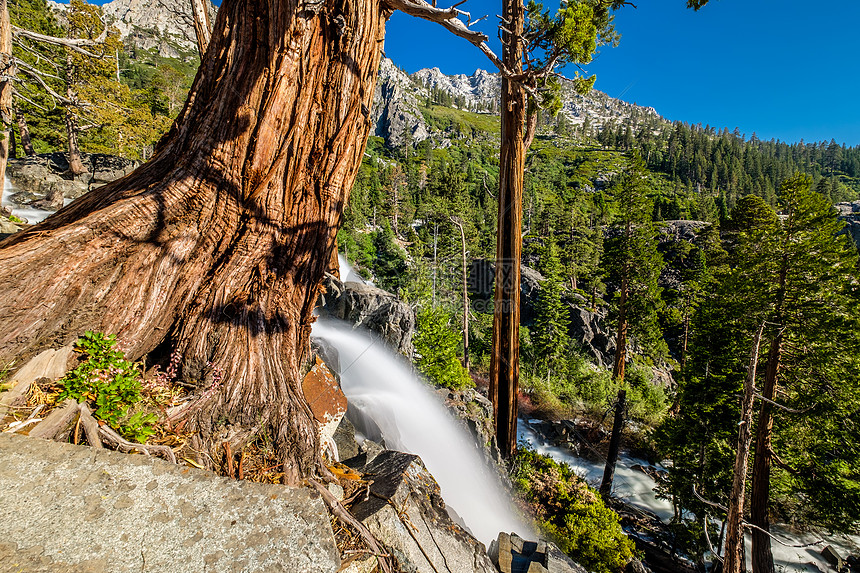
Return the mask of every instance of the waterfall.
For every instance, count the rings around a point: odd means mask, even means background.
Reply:
[[[439,398],[418,378],[404,359],[386,347],[384,343],[344,322],[319,318],[313,325],[312,336],[323,340],[338,350],[341,373],[341,385],[350,405],[380,429],[387,447],[419,455],[439,484],[446,503],[475,537],[487,545],[502,531],[515,532],[526,538],[533,538],[534,534],[515,514],[511,501],[493,470],[486,466],[472,435],[450,415]]]
[[[347,260],[343,254],[338,253],[338,257],[341,281],[344,282],[356,282],[373,286],[375,286],[372,281],[366,280],[359,275]]]

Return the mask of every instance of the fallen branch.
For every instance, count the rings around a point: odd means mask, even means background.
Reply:
[[[57,408],[53,411],[28,434],[31,437],[53,440],[68,433],[71,429],[79,412],[79,406],[77,402],[71,398],[64,401],[61,407]]]
[[[174,464],[177,463],[174,453],[168,446],[158,445],[147,445],[130,442],[119,436],[116,432],[106,425],[99,425],[98,430],[99,435],[104,442],[112,446],[117,450],[122,452],[139,451],[149,456],[155,453],[159,453]]]
[[[481,32],[469,28],[466,23],[460,20],[459,16],[466,13],[459,10],[455,6],[447,9],[436,8],[423,0],[386,0],[390,7],[415,17],[438,23],[457,36],[465,39],[480,49],[500,71],[504,76],[509,77],[513,75],[496,54],[490,48],[487,43],[488,37]]]
[[[106,27],[97,39],[81,39],[63,38],[45,35],[30,31],[16,26],[12,26],[12,33],[13,37],[18,38],[22,37],[39,42],[65,47],[89,57],[98,58],[105,57],[93,53],[82,48],[97,46],[106,40],[108,30]]]
[[[367,544],[373,553],[377,558],[380,569],[385,573],[393,573],[392,567],[388,560],[391,557],[385,552],[371,532],[342,505],[323,485],[309,477],[309,482],[315,487],[330,510],[337,518],[353,527]]]

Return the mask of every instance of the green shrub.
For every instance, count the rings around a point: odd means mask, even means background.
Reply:
[[[126,437],[135,441],[143,442],[154,433],[153,424],[158,417],[140,411],[132,412],[132,407],[141,402],[141,374],[137,365],[126,359],[124,353],[116,348],[116,336],[87,331],[76,343],[76,351],[86,355],[86,360],[63,377],[59,382],[62,389],[58,399],[72,398],[80,402],[88,401],[95,405],[94,416],[120,431]]]
[[[539,524],[544,533],[555,541],[561,549],[573,559],[591,571],[598,573],[620,572],[634,556],[634,545],[622,531],[617,514],[605,506],[600,497],[565,464],[559,464],[550,458],[520,446],[515,460],[512,478],[518,492],[535,510]]]
[[[474,386],[468,371],[461,364],[459,356],[461,340],[460,329],[452,325],[454,316],[441,307],[425,307],[419,311],[417,319],[417,330],[414,342],[415,349],[418,356],[416,363],[419,370],[435,384],[452,389],[462,389]]]

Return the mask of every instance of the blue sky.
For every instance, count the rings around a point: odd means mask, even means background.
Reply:
[[[860,0],[823,0],[814,3],[807,0],[714,0],[698,12],[686,9],[684,0],[633,0],[638,8],[623,8],[616,17],[616,27],[622,36],[619,48],[605,47],[587,70],[598,74],[596,88],[625,100],[652,107],[668,119],[739,129],[749,136],[754,132],[762,139],[775,138],[790,142],[836,139],[840,143],[860,146]],[[388,22],[385,53],[409,73],[424,67],[439,67],[444,73],[472,73],[477,68],[490,69],[489,62],[475,47],[436,26],[397,12]],[[499,1],[471,0],[462,6],[476,18],[488,14],[492,17],[477,26],[490,35],[495,50],[499,48],[492,26],[499,11]]]
[[[616,29],[623,34],[619,48],[605,47],[587,70],[598,75],[596,88],[625,100],[654,108],[667,119],[734,129],[767,140],[774,138],[787,142],[831,140],[857,147],[860,140],[860,0],[713,0],[698,12],[687,9],[685,0],[632,0],[638,8],[626,7],[616,15]],[[476,48],[437,25],[396,12],[388,22],[384,52],[410,74],[424,67],[438,67],[447,74],[472,73],[478,68],[491,69],[490,63]],[[500,51],[494,28],[502,0],[470,0],[460,8],[470,11],[474,17],[491,16],[475,27],[489,34],[494,51]],[[450,5],[438,0],[440,7]]]

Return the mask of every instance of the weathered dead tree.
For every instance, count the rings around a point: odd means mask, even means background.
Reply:
[[[208,48],[211,38],[211,25],[209,15],[209,0],[191,0],[193,24],[199,53],[202,59]]]
[[[182,112],[150,161],[125,178],[88,193],[41,224],[0,242],[0,302],[5,310],[0,317],[0,362],[26,357],[56,342],[69,343],[87,329],[118,334],[131,358],[166,356],[173,351],[220,374],[222,383],[204,405],[186,414],[186,427],[199,433],[201,446],[216,460],[225,437],[238,452],[241,443],[262,430],[278,445],[286,482],[296,484],[319,467],[317,428],[301,391],[301,367],[306,358],[313,310],[334,243],[337,226],[360,161],[370,126],[369,116],[387,13],[378,1],[346,4],[332,0],[315,4],[286,0],[225,0],[219,12],[210,44]]]
[[[526,115],[526,94],[522,85],[505,76],[502,80],[501,101],[500,185],[499,194],[493,332],[490,377],[490,398],[494,405],[498,446],[503,456],[509,458],[515,452],[518,408],[519,366],[520,289],[522,244],[522,205],[524,169],[526,149],[523,132]],[[502,32],[503,52],[502,60],[504,67],[514,74],[521,75],[523,53],[520,40],[525,20],[525,11],[521,0],[505,0],[502,17],[507,26]]]
[[[12,54],[12,32],[7,0],[0,0],[0,181],[4,181],[10,150],[9,144],[12,133],[11,125],[13,120],[12,107],[12,95],[13,91],[12,80],[15,73],[15,66]]]
[[[461,238],[462,280],[463,328],[463,344],[464,348],[463,359],[463,365],[467,372],[470,368],[469,351],[469,310],[470,308],[468,294],[468,280],[467,257],[466,242],[463,222],[459,218],[451,217],[451,222],[458,228]]]

